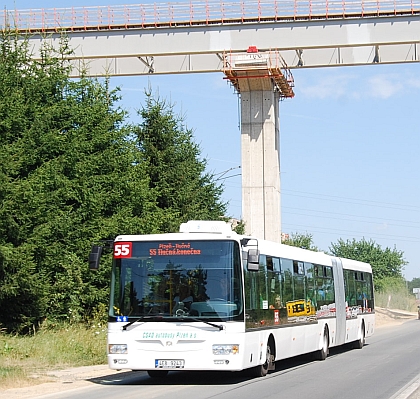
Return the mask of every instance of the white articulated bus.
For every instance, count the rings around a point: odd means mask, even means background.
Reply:
[[[181,225],[179,233],[144,235],[120,235],[113,242],[113,261],[108,330],[108,362],[111,369],[146,370],[151,377],[163,377],[171,370],[188,370],[237,371],[252,368],[256,375],[263,376],[274,369],[274,361],[312,352],[321,360],[325,359],[331,347],[351,343],[357,348],[362,348],[367,337],[373,334],[375,322],[372,271],[369,264],[332,256],[238,234],[232,231],[229,223],[218,221],[190,221]],[[94,245],[90,257],[91,270],[98,267],[102,248]]]

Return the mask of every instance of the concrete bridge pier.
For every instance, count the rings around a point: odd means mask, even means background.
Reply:
[[[280,98],[293,97],[293,78],[283,59],[277,51],[259,52],[255,47],[251,46],[246,53],[227,54],[224,58],[224,72],[240,95],[241,109],[242,194],[242,218],[245,223],[245,230],[247,234],[275,242],[281,242],[281,224],[280,165],[279,108]]]
[[[269,80],[259,82],[260,89],[241,90],[241,128],[242,174],[242,209],[246,232],[257,237],[281,243],[281,211],[280,182],[280,149],[279,126],[279,94]]]

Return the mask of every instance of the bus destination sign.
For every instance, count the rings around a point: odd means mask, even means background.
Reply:
[[[169,242],[165,243],[159,243],[157,248],[149,248],[149,256],[187,256],[200,255],[202,250],[198,249],[194,249],[191,245],[191,243],[172,243]]]

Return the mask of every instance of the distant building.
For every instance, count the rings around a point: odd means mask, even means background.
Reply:
[[[290,237],[289,234],[285,233],[281,233],[281,241],[283,242],[290,239],[288,238]]]

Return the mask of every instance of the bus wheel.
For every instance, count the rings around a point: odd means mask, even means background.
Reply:
[[[266,357],[265,362],[261,365],[255,367],[255,375],[258,377],[262,377],[266,376],[269,370],[274,370],[275,368],[274,357],[273,353],[274,353],[272,345],[274,345],[273,344],[272,340],[269,340],[267,344]]]
[[[359,332],[359,339],[355,341],[354,340],[353,347],[355,349],[362,349],[365,343],[365,328],[364,323],[363,321]]]
[[[168,372],[167,370],[148,370],[147,372],[149,376],[149,377],[154,378],[163,378],[167,376]]]
[[[321,344],[321,349],[315,352],[315,358],[318,360],[324,360],[327,358],[329,350],[329,337],[328,328],[329,327],[325,326]]]

